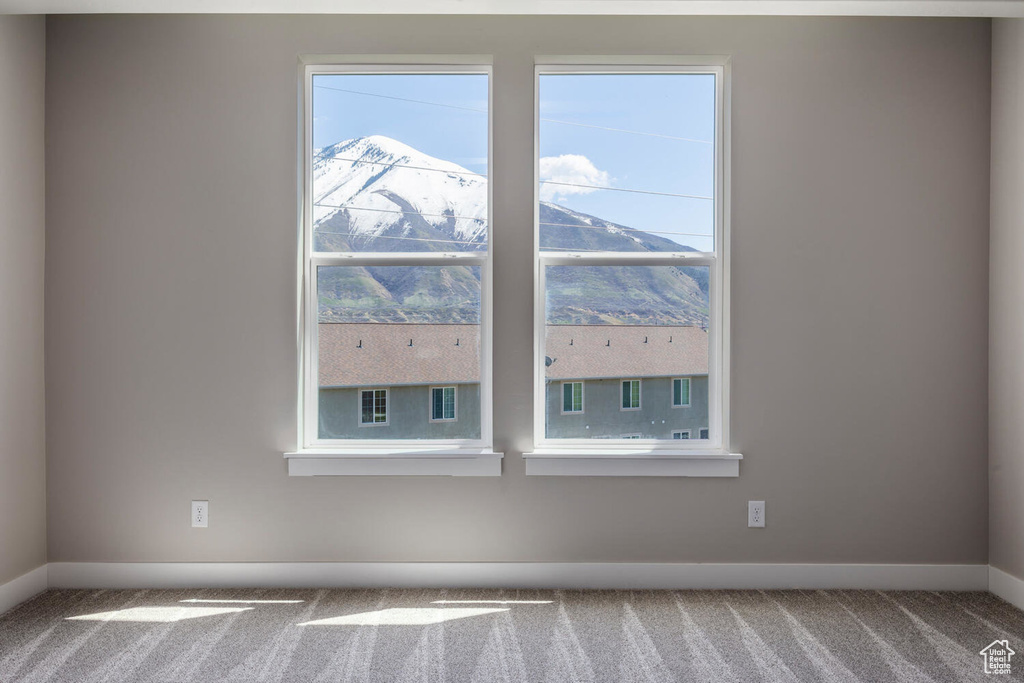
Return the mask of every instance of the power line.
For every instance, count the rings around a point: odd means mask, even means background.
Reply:
[[[314,206],[329,208],[356,210],[391,213],[411,215],[448,218],[471,220],[484,222],[484,219],[479,217],[463,216],[451,214],[441,214],[425,213],[413,211],[408,211],[363,207],[358,207],[346,205],[339,205],[327,204],[315,202]]]
[[[443,169],[406,165],[388,162],[378,162],[332,156],[327,158],[322,152],[317,158],[326,158],[360,164],[383,166],[447,173],[453,175],[467,175],[480,177],[487,181],[487,175],[481,174],[469,171],[451,171]]]
[[[426,242],[433,242],[459,244],[481,245],[482,243],[471,241],[465,241],[425,238],[398,237],[394,236],[376,235],[367,235],[362,233],[342,232],[324,231],[319,229],[314,231],[317,234],[347,236],[352,236],[363,237],[368,240],[373,239],[383,239],[402,240]]]
[[[352,94],[368,96],[432,106],[448,108],[486,114],[487,110],[448,104],[425,101],[381,94],[364,92],[321,85],[317,85],[313,87]]]
[[[663,134],[601,126],[576,122],[552,119],[541,117],[540,121],[559,124],[603,130],[645,136],[661,138],[703,144],[714,144],[713,141],[667,135]],[[334,91],[406,102],[431,106],[467,111],[484,114],[488,113],[487,109],[482,109],[413,99],[352,90],[320,85],[313,87]]]
[[[426,217],[434,217],[470,220],[484,222],[483,218],[450,214],[425,213],[413,211],[406,211],[394,209],[386,209],[345,205],[337,205],[315,202],[314,207],[329,208],[411,215]],[[713,234],[646,230],[614,226],[579,225],[547,222],[539,222],[538,225],[542,226],[610,230],[617,230],[629,232],[637,232],[645,234],[704,237],[713,237]]]
[[[706,200],[711,200],[715,198],[708,196],[704,196],[633,189],[570,183],[548,180],[540,180],[540,184],[545,184],[599,190],[606,190],[633,193],[639,193],[653,195]],[[432,172],[446,173],[452,175],[468,175],[480,177],[487,181],[488,176],[468,171],[462,172],[440,169],[383,162],[374,162],[338,157],[329,158],[354,163],[359,163],[411,169]]]
[[[606,190],[633,193],[637,193],[653,195],[706,200],[713,200],[715,197],[685,194],[681,194],[613,187],[588,185],[562,182],[547,180],[540,180],[540,184],[544,184],[600,190]]]
[[[668,139],[696,143],[714,145],[713,141],[699,139],[675,136],[665,134],[638,131],[588,124],[540,117],[540,121],[548,123],[553,123],[565,125],[589,128],[615,132]]]
[[[664,231],[646,230],[613,226],[612,227],[589,225],[578,225],[559,223],[539,222],[538,224],[542,226],[579,228],[589,229],[617,230],[629,232],[637,232],[645,234],[668,235],[703,237],[713,237],[713,234],[703,233],[692,233]]]

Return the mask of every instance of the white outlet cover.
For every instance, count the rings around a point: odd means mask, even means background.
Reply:
[[[193,528],[207,528],[209,524],[209,501],[192,501],[191,510],[191,519]]]
[[[765,501],[748,501],[748,527],[757,528],[765,528]]]

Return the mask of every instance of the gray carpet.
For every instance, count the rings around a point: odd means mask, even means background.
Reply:
[[[987,593],[835,591],[492,591],[442,590],[206,590],[166,591],[50,591],[0,617],[0,680],[4,683],[208,682],[461,681],[481,682],[670,681],[723,681],[950,682],[987,680],[980,651],[992,641],[1006,639],[1019,654],[1012,674],[995,680],[1024,680],[1024,613]]]

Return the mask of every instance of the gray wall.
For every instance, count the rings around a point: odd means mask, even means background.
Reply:
[[[989,378],[990,547],[991,565],[1024,579],[1024,390],[1024,266],[1024,102],[1024,20],[998,20],[994,22],[992,78],[992,135]]]
[[[708,427],[708,379],[704,377],[691,377],[690,402],[688,406],[673,407],[673,379],[668,377],[650,377],[641,379],[641,410],[622,410],[622,379],[583,380],[584,412],[563,414],[563,385],[561,380],[547,382],[546,410],[547,414],[546,434],[548,438],[616,438],[628,434],[641,434],[643,438],[671,439],[673,431],[690,429],[692,439],[699,438],[699,429]]]
[[[990,82],[990,21],[957,19],[757,18],[61,16],[48,19],[47,194],[47,335],[50,556],[51,561],[478,560],[987,563],[987,346]],[[532,440],[532,197],[533,54],[644,53],[733,54],[733,442],[745,455],[739,479],[526,478],[521,456]],[[491,53],[495,60],[493,177],[495,186],[495,435],[506,456],[501,478],[288,478],[281,453],[296,447],[296,269],[297,57],[298,53]],[[192,498],[210,499],[212,527],[193,531],[186,516]],[[746,529],[748,499],[768,501],[768,529]]]
[[[44,164],[45,25],[42,17],[0,16],[0,585],[46,563],[46,471],[43,337],[44,191]]]
[[[361,390],[356,388],[320,389],[319,396],[319,438],[387,439],[421,438],[432,439],[480,439],[481,429],[479,384],[456,385],[456,421],[431,421],[431,391],[429,386],[388,386],[387,425],[361,426]]]

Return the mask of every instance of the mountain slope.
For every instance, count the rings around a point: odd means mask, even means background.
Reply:
[[[338,250],[343,246],[353,250],[366,251],[371,243],[374,251],[472,251],[486,239],[487,180],[455,164],[428,156],[402,143],[383,136],[371,136],[342,142],[316,151],[316,159],[313,165],[314,219],[319,248]]]
[[[487,238],[487,180],[451,162],[436,159],[388,137],[372,136],[341,142],[317,151],[313,168],[314,238],[316,250],[375,252],[412,251],[479,251]],[[708,312],[707,268],[630,266],[566,267],[548,269],[548,322],[554,324],[706,324]],[[365,322],[470,323],[479,321],[479,268],[465,267],[322,267],[318,278],[321,322]],[[662,252],[693,250],[672,241],[544,201],[539,208],[541,249]]]

